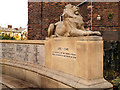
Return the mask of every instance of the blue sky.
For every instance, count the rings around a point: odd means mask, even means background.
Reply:
[[[28,19],[28,1],[26,0],[0,0],[0,26],[7,27],[7,25],[13,25],[13,28],[17,28],[22,27],[26,28],[27,27]]]

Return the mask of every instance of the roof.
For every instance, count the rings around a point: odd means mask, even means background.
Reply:
[[[27,28],[19,28],[18,30],[6,28],[0,27],[0,31],[7,32],[12,32],[10,31],[20,33],[26,29]]]

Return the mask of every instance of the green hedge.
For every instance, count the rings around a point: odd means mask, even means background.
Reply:
[[[118,41],[116,42],[104,42],[104,78],[112,83],[115,85],[116,84],[114,84],[115,82],[115,81],[118,82],[118,81],[115,80],[117,80],[119,80],[115,78],[120,77],[120,42]],[[119,83],[119,85],[118,84],[117,86],[119,89],[118,85],[119,86],[120,84],[120,81]],[[112,82],[114,81],[114,83]]]
[[[10,35],[5,34],[4,36],[0,36],[0,40],[15,40],[15,38],[14,37],[10,37]]]

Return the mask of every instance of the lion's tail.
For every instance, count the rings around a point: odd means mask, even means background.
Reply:
[[[55,26],[54,24],[50,24],[48,30],[48,37],[49,37],[54,34]]]

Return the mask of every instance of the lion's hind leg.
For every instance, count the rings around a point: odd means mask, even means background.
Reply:
[[[54,24],[50,24],[48,30],[48,37],[49,37],[54,34],[55,26]]]

